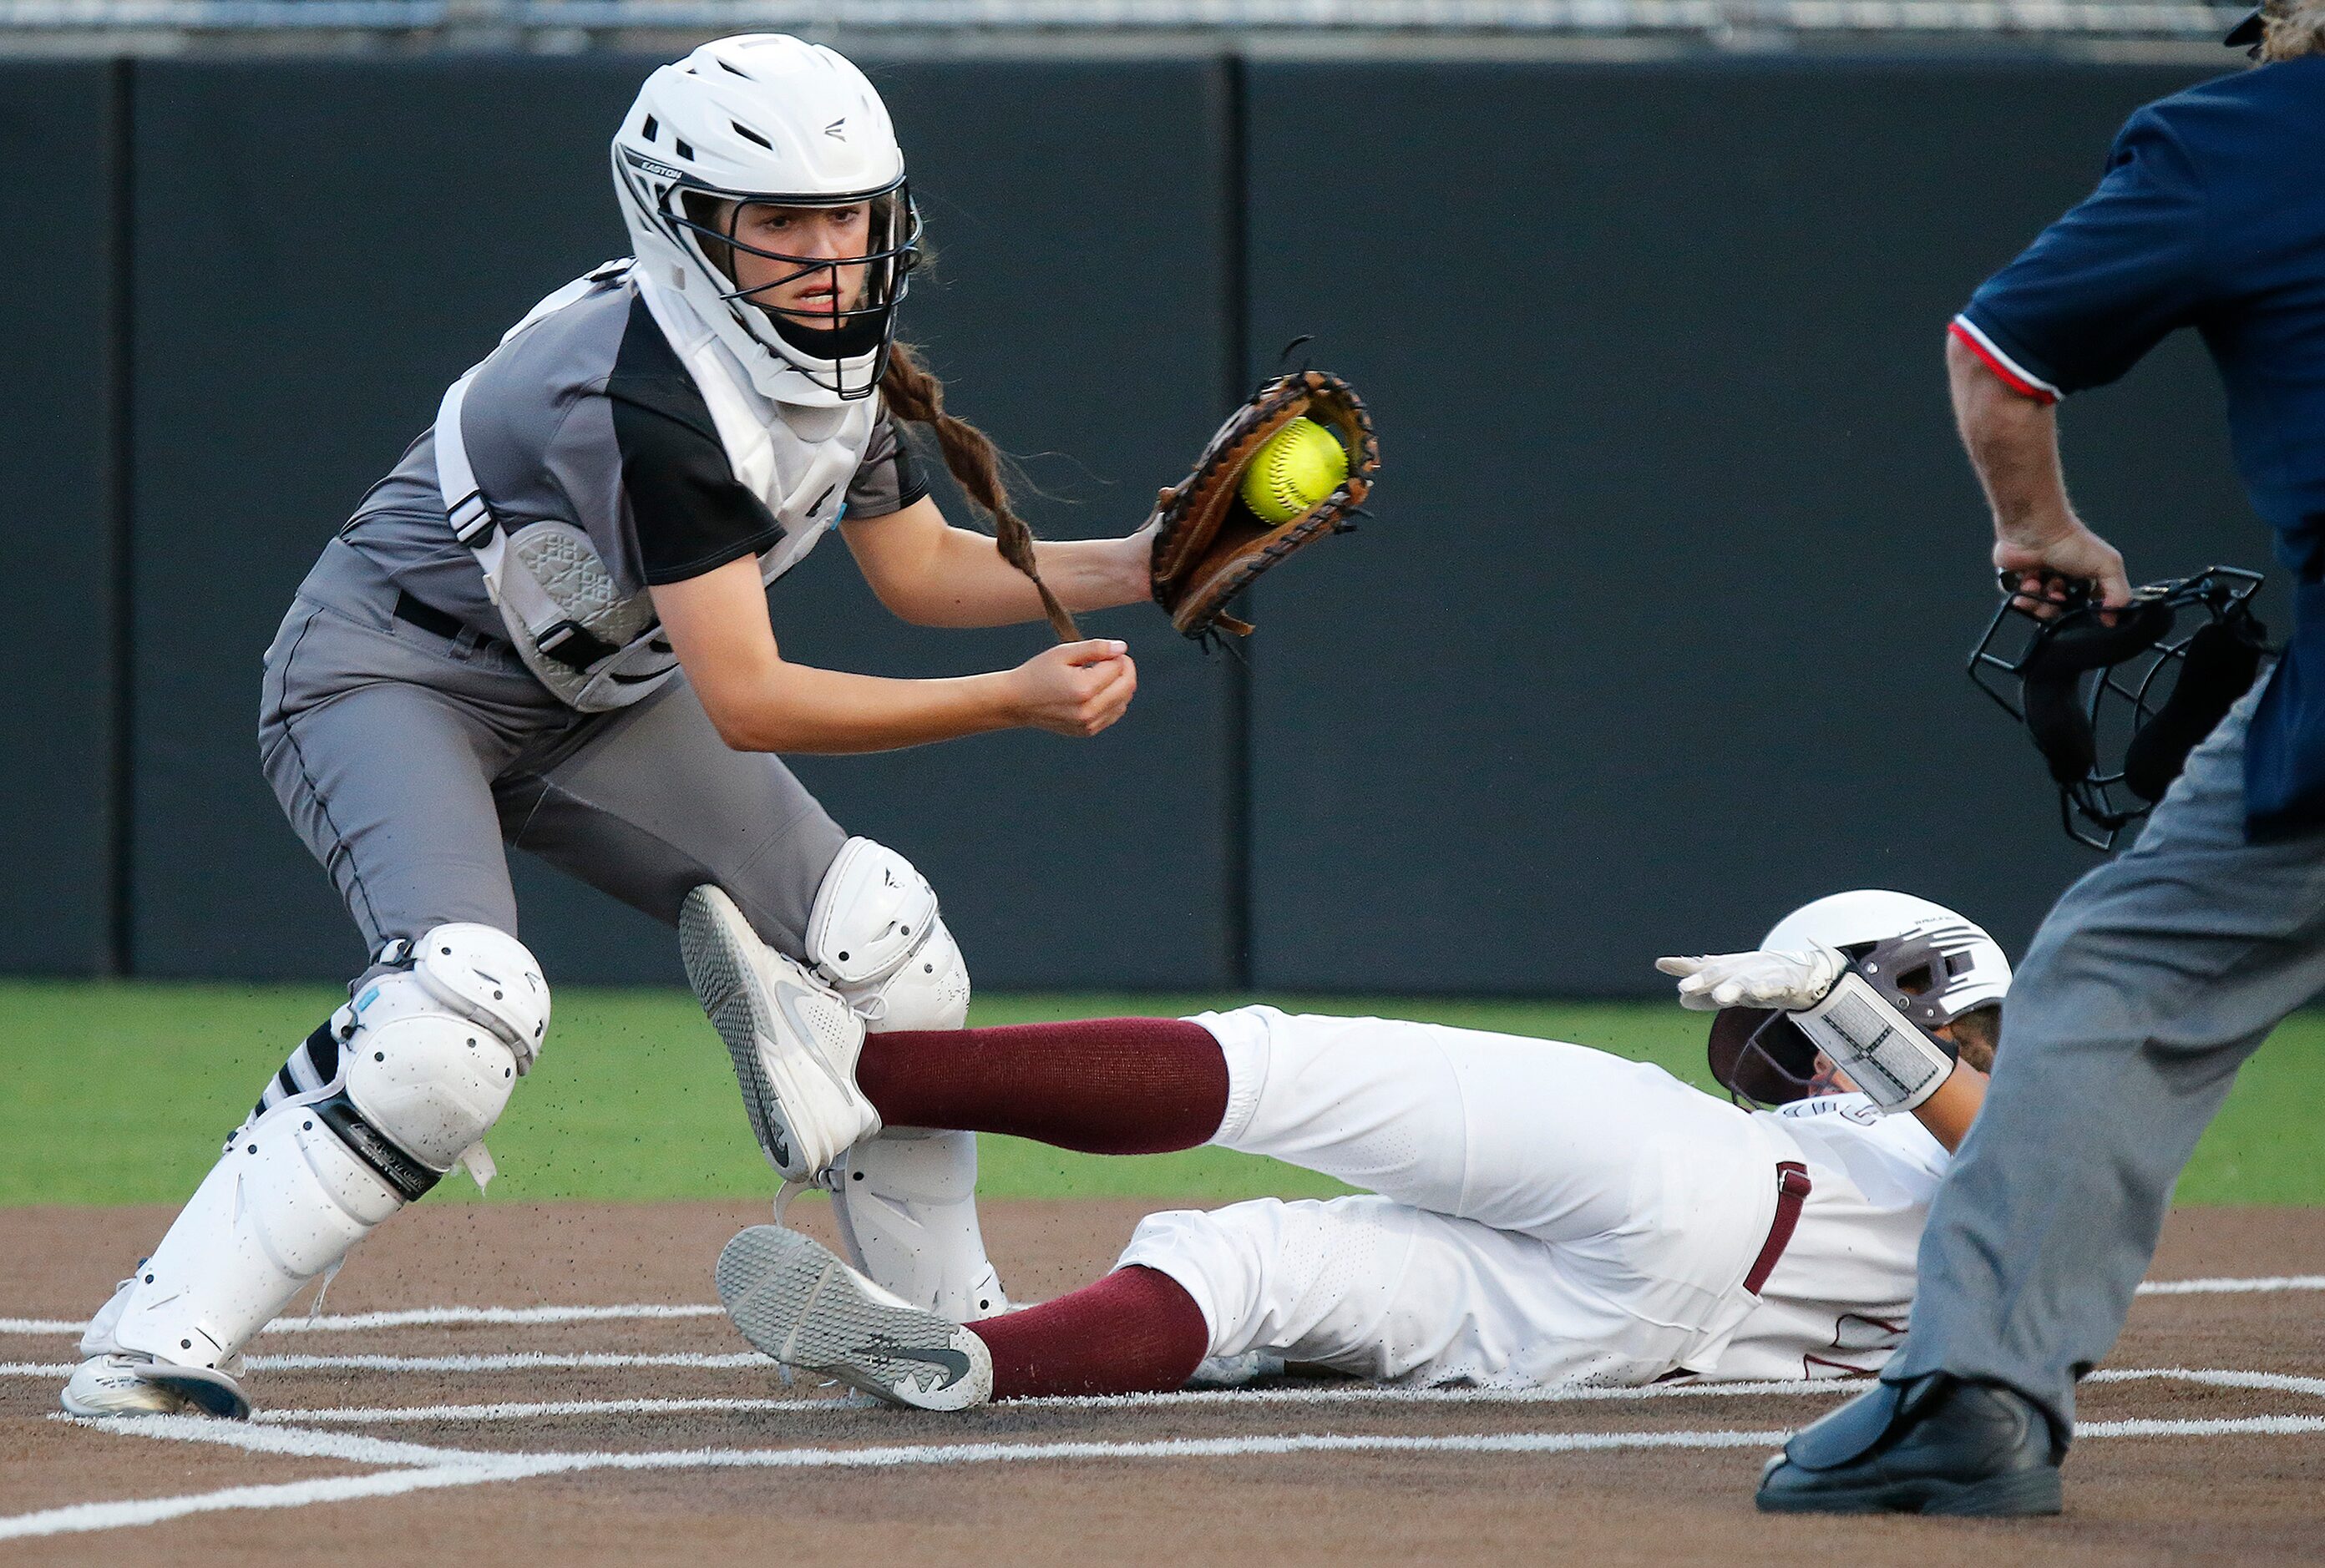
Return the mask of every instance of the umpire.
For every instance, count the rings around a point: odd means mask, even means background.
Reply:
[[[2093,581],[2114,604],[2128,599],[2121,557],[2073,512],[2061,475],[2052,405],[2066,393],[2116,380],[2171,330],[2194,326],[2222,375],[2239,473],[2296,581],[2294,632],[2284,658],[2197,751],[2132,851],[2085,876],[2058,903],[2035,937],[2011,993],[1990,1097],[1934,1205],[1920,1251],[1921,1289],[1911,1333],[1876,1388],[1797,1434],[1765,1471],[1756,1499],[1765,1510],[2024,1515],[2061,1509],[2059,1464],[2072,1431],[2075,1382],[2111,1349],[2155,1246],[2174,1182],[2244,1061],[2286,1015],[2325,990],[2325,0],[2271,0],[2228,37],[2265,63],[2139,109],[2117,136],[2098,189],[1978,291],[1953,325],[1948,358],[1960,431],[1994,509],[1996,565],[2031,587],[2042,571]]]

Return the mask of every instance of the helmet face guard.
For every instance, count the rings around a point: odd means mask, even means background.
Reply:
[[[655,224],[718,285],[716,297],[743,329],[792,363],[825,391],[843,400],[865,399],[878,389],[893,346],[897,312],[921,256],[922,221],[903,178],[876,190],[808,195],[721,189],[620,148],[630,180],[644,187],[643,175],[680,176],[662,188],[651,208]],[[862,254],[836,257],[792,255],[737,239],[736,230],[746,208],[829,208],[857,205],[868,207],[871,220],[868,247]],[[850,272],[861,279],[854,300],[834,312],[789,312],[755,298],[820,272],[828,273],[836,300],[848,300]],[[761,285],[740,287],[731,261],[738,251],[791,268]],[[715,203],[729,204],[723,225],[706,221]]]
[[[2253,684],[2266,648],[2266,631],[2248,604],[2265,579],[2252,572],[2216,566],[2193,576],[2143,586],[2129,604],[2108,612],[2094,600],[2088,584],[2066,584],[2066,605],[2046,619],[2021,606],[2016,572],[2001,574],[2005,597],[1970,657],[1968,670],[1974,683],[2030,732],[2061,794],[2062,821],[2070,837],[2102,853],[2112,848],[2122,830],[2145,816],[2178,776],[2188,756]]]
[[[896,308],[908,291],[908,277],[919,261],[920,219],[903,183],[867,196],[812,198],[739,195],[684,188],[672,219],[714,272],[737,286],[724,290],[718,296],[724,303],[753,306],[801,354],[826,362],[833,390],[849,396],[844,361],[872,352],[877,355],[868,382],[876,386],[893,338]],[[808,209],[860,205],[870,209],[870,249],[860,254],[836,258],[794,255],[754,245],[736,237],[744,216],[754,206]],[[829,312],[789,311],[759,297],[820,273],[827,275],[835,300],[848,300],[849,273],[858,279],[854,302]],[[739,286],[732,259],[737,252],[775,262],[792,270],[750,289]],[[707,198],[728,204],[724,230],[699,221],[686,210]]]
[[[1838,1087],[1818,1049],[1783,1011],[1744,1007],[1721,1008],[1713,1017],[1708,1046],[1709,1068],[1737,1104],[1751,1109],[1766,1109],[1825,1093]]]

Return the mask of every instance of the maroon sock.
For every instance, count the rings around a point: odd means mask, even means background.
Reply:
[[[1165,1273],[1132,1265],[1052,1301],[967,1325],[987,1344],[994,1361],[994,1398],[1006,1398],[1176,1390],[1181,1388],[1209,1351],[1209,1330],[1200,1310],[1187,1291]]]
[[[1222,1048],[1208,1029],[1184,1020],[1130,1018],[963,1029],[876,1033],[866,1037],[856,1072],[859,1086],[888,1125],[994,1132],[1024,1137],[1082,1152],[1128,1155],[1182,1149],[1202,1144],[1216,1133],[1227,1109],[1227,1075]]]

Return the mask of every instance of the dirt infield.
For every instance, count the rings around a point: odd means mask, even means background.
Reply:
[[[882,1410],[784,1382],[705,1305],[715,1251],[761,1205],[425,1205],[387,1230],[353,1259],[316,1324],[277,1327],[253,1347],[257,1422],[75,1425],[50,1416],[77,1320],[106,1294],[120,1253],[151,1242],[168,1216],[159,1211],[1,1210],[0,1563],[146,1561],[201,1564],[486,1562],[601,1565],[753,1560],[1016,1563],[1238,1560],[1280,1563],[1582,1562],[1974,1564],[2307,1562],[2325,1553],[2325,1211],[2184,1211],[2175,1216],[2153,1277],[2209,1286],[2144,1296],[2111,1363],[2087,1388],[2065,1519],[2022,1525],[1763,1519],[1749,1508],[1750,1480],[1779,1434],[1831,1407],[1835,1389],[1680,1390],[1519,1399],[1311,1384],[1120,1402],[1036,1402],[942,1417]],[[1146,1204],[1025,1202],[989,1205],[988,1239],[1020,1296],[1051,1296],[1104,1268]]]

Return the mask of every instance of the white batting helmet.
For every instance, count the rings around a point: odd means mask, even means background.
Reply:
[[[1814,942],[1860,959],[1876,944],[1889,947],[1896,973],[1885,976],[1867,975],[1879,990],[1911,997],[1914,1019],[1927,1028],[1946,1023],[1977,1008],[2002,1001],[2013,973],[2005,955],[1986,930],[1949,908],[1912,895],[1882,890],[1860,890],[1829,895],[1793,910],[1770,930],[1760,945],[1765,951],[1797,951]]]
[[[1859,890],[1826,896],[1793,910],[1772,927],[1759,945],[1766,951],[1798,952],[1816,944],[1839,952],[1904,1022],[1927,1033],[1978,1008],[2001,1001],[2011,981],[2010,965],[2001,948],[1983,928],[1948,908],[1912,895],[1880,890]],[[1708,1044],[1710,1071],[1740,1103],[1773,1106],[1826,1091],[1818,1048],[1783,1010],[1730,1006],[1715,1014]]]

